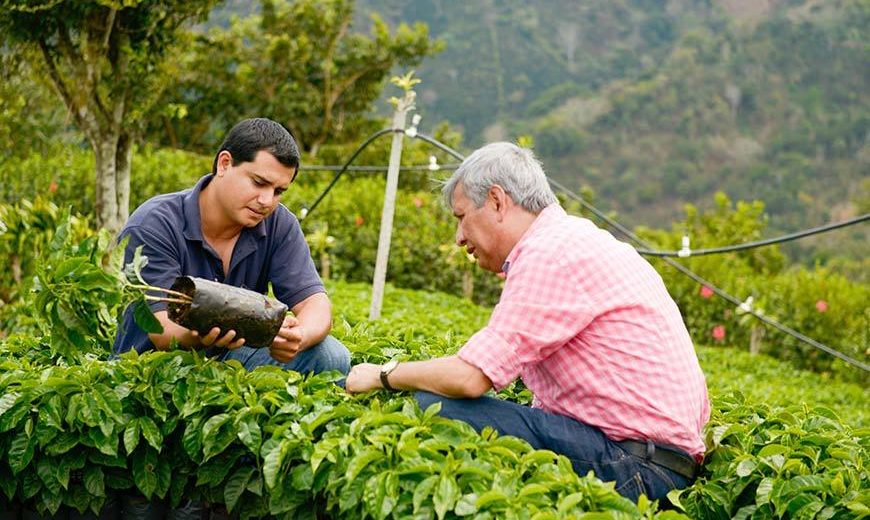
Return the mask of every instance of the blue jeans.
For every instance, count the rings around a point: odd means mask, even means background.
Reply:
[[[318,373],[331,370],[337,370],[346,376],[350,368],[350,353],[344,345],[332,336],[327,336],[323,341],[297,354],[293,359],[286,363],[278,361],[271,357],[268,348],[255,348],[243,346],[237,349],[225,351],[216,357],[222,360],[238,360],[247,370],[252,370],[259,366],[268,365],[273,365],[302,373]]]
[[[617,492],[634,502],[642,494],[653,500],[664,498],[671,489],[687,487],[690,483],[687,478],[671,470],[629,453],[618,444],[605,436],[601,430],[568,417],[490,397],[483,397],[476,399],[452,399],[421,391],[414,395],[423,409],[436,402],[441,402],[440,415],[464,421],[479,431],[489,425],[503,435],[511,435],[525,440],[537,449],[547,449],[569,458],[578,475],[585,475],[591,470],[602,481],[615,481]]]

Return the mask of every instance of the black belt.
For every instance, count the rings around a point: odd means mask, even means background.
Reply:
[[[693,481],[698,471],[698,465],[692,457],[675,449],[658,446],[650,440],[645,442],[630,440],[616,442],[621,447],[631,454],[669,469]]]

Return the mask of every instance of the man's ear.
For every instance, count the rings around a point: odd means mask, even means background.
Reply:
[[[222,150],[218,155],[217,168],[217,173],[221,174],[228,168],[232,165],[232,156],[230,152],[226,150]]]
[[[506,191],[500,185],[494,185],[489,188],[488,197],[492,202],[496,210],[500,215],[504,215],[508,208],[512,200]]]

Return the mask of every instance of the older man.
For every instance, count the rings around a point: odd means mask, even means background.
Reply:
[[[440,401],[442,415],[466,421],[479,430],[486,426],[527,440],[534,446],[566,455],[581,475],[591,471],[604,480],[615,481],[617,492],[635,500],[641,493],[658,500],[670,490],[690,485],[705,449],[700,432],[710,415],[707,388],[694,349],[677,307],[668,294],[658,273],[634,250],[588,220],[567,215],[557,201],[533,152],[508,143],[493,143],[478,150],[468,157],[444,186],[443,193],[458,222],[456,241],[476,257],[482,268],[507,275],[503,292],[487,326],[472,336],[455,356],[424,361],[353,366],[345,384],[350,393],[385,388],[392,390],[420,390],[416,396],[423,407]],[[499,391],[519,376],[535,396],[534,404],[528,407],[481,395],[493,388]]]

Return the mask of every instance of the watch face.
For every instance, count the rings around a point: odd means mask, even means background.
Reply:
[[[388,362],[382,366],[381,372],[387,374],[394,370],[397,365],[398,365],[398,361],[394,359]]]

